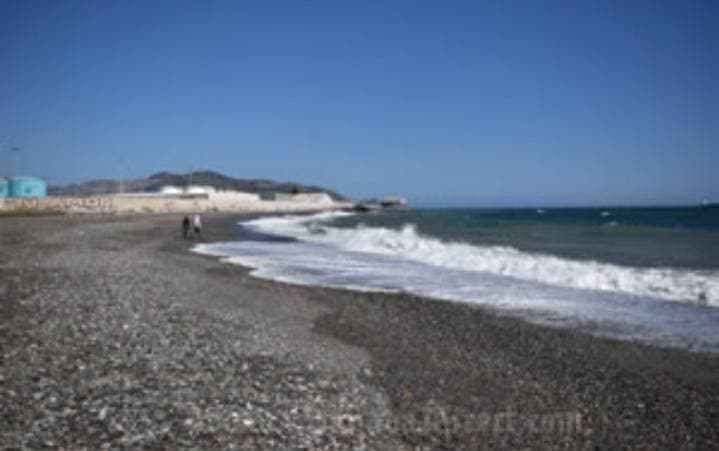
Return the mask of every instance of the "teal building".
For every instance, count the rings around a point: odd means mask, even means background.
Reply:
[[[47,194],[47,188],[46,184],[43,180],[33,177],[14,177],[10,179],[9,188],[9,197],[45,197]]]

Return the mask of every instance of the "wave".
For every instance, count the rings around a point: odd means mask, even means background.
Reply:
[[[269,217],[243,222],[242,226],[256,233],[293,238],[277,240],[248,240],[202,244],[193,247],[194,252],[220,257],[224,261],[251,267],[253,276],[283,282],[367,291],[396,292],[402,291],[431,298],[472,303],[496,309],[532,322],[551,326],[579,328],[593,334],[668,346],[719,353],[719,308],[698,308],[697,304],[717,307],[717,272],[627,267],[598,262],[569,260],[549,255],[526,253],[510,247],[484,246],[448,242],[418,233],[416,227],[407,225],[400,229],[360,226],[350,229],[332,227],[326,222],[347,213],[333,213],[310,216]]]
[[[556,286],[576,289],[605,291],[715,307],[719,307],[719,273],[715,270],[689,270],[666,268],[653,268],[631,267],[601,262],[572,260],[550,255],[524,252],[511,247],[497,246],[482,246],[459,242],[446,242],[437,238],[420,234],[415,225],[408,224],[399,229],[360,226],[350,229],[327,226],[325,222],[350,213],[324,213],[311,216],[292,216],[261,218],[241,223],[243,226],[260,233],[287,236],[306,242],[331,246],[339,250],[396,257],[437,267],[491,274]]]

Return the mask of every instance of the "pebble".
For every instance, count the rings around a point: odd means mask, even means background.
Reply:
[[[497,354],[504,344],[523,339],[522,329],[500,329],[496,347],[477,342],[489,351],[473,360],[447,346],[437,356],[419,351],[432,330],[444,327],[439,319],[436,326],[403,330],[417,324],[406,318],[420,304],[393,298],[401,312],[386,307],[366,331],[339,324],[351,343],[351,333],[392,333],[408,342],[388,341],[392,348],[411,351],[404,355],[381,349],[397,359],[382,367],[381,361],[348,365],[353,371],[328,370],[321,351],[315,360],[291,351],[297,348],[295,330],[285,330],[268,306],[252,306],[256,300],[232,286],[231,271],[209,259],[189,255],[182,240],[171,238],[164,232],[175,223],[167,218],[118,218],[74,219],[70,222],[37,221],[30,232],[25,222],[3,222],[0,253],[14,256],[13,261],[0,267],[0,282],[14,280],[5,299],[15,300],[12,320],[0,314],[2,365],[0,392],[3,419],[12,418],[1,427],[0,449],[233,449],[457,449],[468,443],[466,435],[451,436],[416,421],[415,413],[433,414],[448,404],[430,405],[429,393],[458,394],[453,404],[481,411],[503,406],[496,399],[519,400],[532,407],[579,405],[590,415],[607,408],[609,402],[641,412],[656,429],[633,430],[622,438],[639,447],[661,449],[661,437],[671,433],[698,449],[711,449],[719,438],[712,420],[719,390],[708,390],[709,385],[682,384],[665,377],[663,382],[677,401],[656,406],[637,396],[646,386],[600,366],[560,365],[545,374],[540,361],[528,371],[525,362],[503,362],[520,354]],[[440,384],[429,359],[438,357],[488,374],[464,394],[453,391],[452,373]],[[559,442],[548,435],[502,437],[487,436],[486,448],[550,448]],[[612,437],[585,421],[583,431],[564,437],[563,449],[594,448],[597,438]],[[573,378],[560,379],[575,369],[605,370],[608,385],[587,383],[587,390],[575,390]],[[284,296],[288,288],[259,281],[253,285],[259,295]],[[513,375],[507,390],[499,390],[496,375]],[[577,379],[603,381],[594,370],[589,378],[580,370]],[[321,318],[314,325],[329,329],[333,317]],[[528,397],[514,398],[518,392],[530,393],[534,386],[538,402]],[[440,343],[450,340],[453,330],[447,327]],[[403,404],[398,396],[406,391],[412,399]],[[383,303],[381,295],[372,295],[372,305]],[[383,329],[393,317],[397,321],[388,332]],[[326,341],[308,342],[323,350]],[[622,448],[599,442],[603,449]],[[470,330],[484,330],[492,321]],[[567,383],[556,390],[557,379]],[[451,310],[437,307],[436,311],[443,314]],[[561,403],[549,396],[559,393]],[[379,378],[382,386],[369,385]],[[422,318],[441,318],[430,313]]]

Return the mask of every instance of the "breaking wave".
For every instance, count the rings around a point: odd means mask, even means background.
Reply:
[[[682,269],[627,267],[603,262],[571,260],[550,255],[523,252],[510,247],[473,245],[459,242],[447,242],[419,233],[415,226],[407,225],[399,229],[360,226],[350,229],[333,227],[326,222],[346,213],[328,213],[312,216],[293,216],[261,218],[241,223],[242,227],[266,238],[199,245],[192,250],[203,254],[217,256],[228,262],[252,267],[254,276],[284,282],[371,291],[406,292],[428,297],[479,304],[515,314],[532,322],[562,327],[578,327],[595,334],[719,353],[719,288],[719,276],[716,270],[695,271]]]
[[[527,253],[510,247],[494,246],[480,246],[463,243],[453,243],[420,234],[414,225],[408,224],[399,230],[387,228],[359,226],[353,229],[336,228],[321,225],[326,221],[348,213],[327,213],[308,217],[261,218],[243,223],[244,226],[261,233],[288,236],[302,241],[327,244],[342,250],[392,256],[445,268],[488,273],[564,287],[592,290],[610,291],[682,302],[719,307],[719,272],[710,270],[697,271],[666,268],[638,268],[593,261],[571,260],[550,255]]]

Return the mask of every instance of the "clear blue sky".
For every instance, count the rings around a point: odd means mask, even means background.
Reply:
[[[140,177],[159,170],[213,169],[238,177],[262,177],[327,185],[354,197],[403,194],[419,205],[538,205],[695,203],[704,198],[719,199],[719,1],[705,1],[345,1],[66,1],[0,0],[0,143],[4,168],[10,143],[21,147],[20,170],[58,183],[104,177],[120,178],[124,159],[127,177]]]

